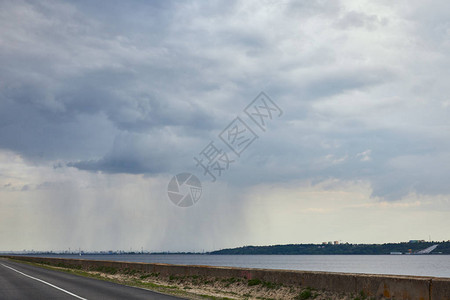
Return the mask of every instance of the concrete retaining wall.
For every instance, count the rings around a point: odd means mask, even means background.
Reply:
[[[15,256],[2,256],[9,258],[26,261],[45,264],[76,267],[87,270],[103,267],[108,267],[120,270],[136,270],[143,273],[159,273],[166,276],[174,275],[179,276],[191,276],[195,275],[218,278],[236,278],[255,279],[287,285],[294,285],[335,292],[358,294],[362,292],[367,296],[379,299],[385,298],[390,299],[417,300],[450,300],[450,279],[442,278],[411,276],[376,275],[362,274],[318,272],[304,271],[259,269],[224,267],[175,265],[150,263],[142,263],[73,259]]]

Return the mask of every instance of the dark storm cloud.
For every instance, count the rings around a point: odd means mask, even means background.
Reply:
[[[192,140],[179,138],[175,140],[176,136],[171,136],[169,132],[161,131],[150,135],[146,134],[130,133],[121,133],[116,137],[111,150],[103,158],[68,163],[68,166],[90,171],[101,171],[107,173],[149,174],[157,174],[172,171],[174,166],[182,166],[184,157],[184,163],[191,161],[189,156]]]
[[[181,126],[194,131],[211,128],[213,122],[207,113],[184,93],[186,86],[199,84],[199,70],[186,71],[191,62],[174,62],[170,56],[177,53],[176,49],[172,54],[163,49],[155,50],[156,54],[144,46],[149,40],[138,41],[136,47],[126,37],[124,42],[114,40],[114,36],[125,28],[104,27],[105,23],[98,23],[102,18],[90,19],[69,5],[52,3],[4,2],[5,13],[3,37],[6,43],[2,50],[2,56],[0,117],[1,121],[0,144],[2,148],[16,151],[27,157],[50,159],[87,159],[116,151],[110,149],[114,138],[120,131],[143,132],[167,126]],[[135,173],[134,166],[141,171],[153,169],[137,166],[144,161],[134,161],[129,157],[116,157],[110,159],[116,159],[114,171]],[[147,12],[157,16],[164,7],[145,6]],[[8,22],[20,20],[19,26],[11,27]],[[164,29],[164,23],[152,31],[157,33]],[[24,13],[30,14],[29,18],[19,18]],[[114,15],[105,14],[111,23]],[[89,12],[98,11],[90,6]],[[126,155],[132,155],[131,149]],[[130,11],[134,10],[124,5]],[[156,39],[150,35],[150,40]],[[132,22],[128,19],[123,22]]]
[[[232,120],[262,90],[268,92],[287,112],[247,155],[230,173],[228,181],[242,185],[298,179],[323,180],[332,177],[348,180],[367,180],[371,182],[374,195],[396,200],[410,192],[427,193],[448,193],[448,188],[443,179],[448,146],[446,133],[430,139],[434,126],[449,129],[440,101],[444,101],[448,61],[445,54],[448,47],[448,24],[443,17],[432,19],[433,11],[408,11],[399,22],[389,22],[402,16],[401,3],[397,16],[375,12],[354,11],[339,1],[279,2],[250,3],[228,1],[208,3],[192,1],[183,3],[167,1],[153,2],[43,2],[5,1],[0,4],[0,63],[0,147],[20,154],[32,161],[53,161],[83,170],[111,173],[154,174],[173,172],[192,165],[192,158]],[[386,101],[390,99],[408,99],[403,102]],[[424,41],[436,48],[422,47]],[[440,2],[443,12],[449,7]]]

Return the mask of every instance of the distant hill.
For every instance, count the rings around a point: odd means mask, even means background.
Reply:
[[[375,244],[328,244],[294,244],[282,245],[260,246],[248,246],[230,249],[226,249],[210,252],[210,254],[236,254],[281,255],[298,255],[302,254],[309,255],[317,254],[328,255],[338,254],[369,255],[378,255],[389,254],[393,252],[409,253],[410,252],[414,253],[439,243],[439,246],[430,254],[450,254],[450,242],[411,242],[397,243]]]

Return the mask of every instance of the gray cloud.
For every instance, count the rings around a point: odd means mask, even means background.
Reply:
[[[387,23],[387,19],[385,18],[381,20],[375,15],[370,15],[360,12],[350,11],[345,14],[342,18],[337,21],[336,25],[343,29],[347,29],[351,27],[362,27],[369,30],[374,30],[378,26],[382,26]]]
[[[170,171],[171,160],[167,159],[171,154],[164,152],[171,146],[164,144],[171,141],[164,142],[162,136],[160,139],[147,136],[142,136],[138,134],[123,134],[116,137],[111,151],[102,158],[97,160],[91,160],[68,163],[68,166],[75,167],[82,170],[97,171],[102,171],[108,173],[118,173],[141,174],[149,173],[153,174]],[[176,152],[171,155],[175,156]]]
[[[369,6],[356,6],[346,1],[228,2],[123,2],[117,1],[97,4],[85,1],[65,2],[3,1],[0,7],[0,149],[20,155],[28,165],[50,164],[55,172],[85,174],[105,173],[112,178],[126,173],[154,178],[187,170],[201,174],[191,159],[211,140],[218,140],[217,135],[263,89],[285,110],[283,117],[272,122],[267,133],[258,132],[260,138],[231,168],[221,179],[233,189],[245,189],[258,184],[274,184],[298,180],[316,183],[334,178],[342,181],[369,181],[373,196],[395,201],[411,193],[430,195],[450,193],[445,177],[448,172],[449,128],[448,68],[449,24],[446,18],[450,7],[445,1],[433,1],[433,5],[383,2]],[[77,201],[76,186],[59,185],[48,178],[28,185],[14,182],[13,187],[47,192],[54,197],[62,197],[65,189],[73,194],[70,199]],[[235,198],[231,204],[245,216],[246,204]],[[7,177],[2,190],[12,190]],[[206,230],[201,232],[205,237],[212,232]],[[175,224],[181,224],[185,218],[181,217]],[[233,191],[232,196],[238,198],[239,192]],[[174,239],[163,237],[170,244]],[[116,205],[123,208],[118,199]]]

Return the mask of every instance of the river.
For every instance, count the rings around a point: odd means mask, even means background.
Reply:
[[[41,255],[39,256],[102,260],[122,261],[131,262],[162,263],[173,264],[223,266],[253,268],[278,269],[335,272],[379,274],[406,275],[425,276],[446,277],[450,278],[450,255],[197,255],[175,254],[159,255],[161,254],[138,254],[130,255],[126,254],[120,255],[86,255],[81,256],[77,255]]]

